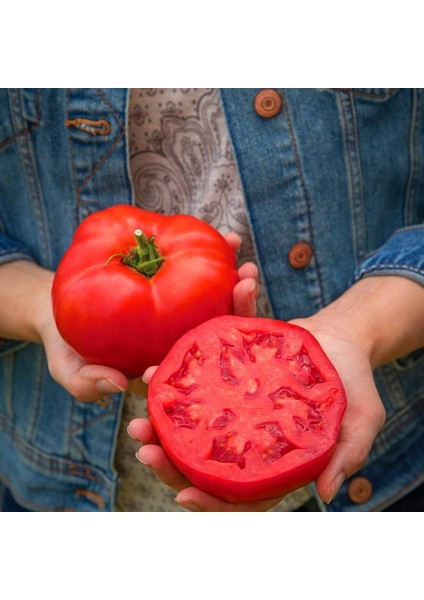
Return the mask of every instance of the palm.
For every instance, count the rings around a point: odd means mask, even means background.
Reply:
[[[321,324],[314,318],[297,320],[292,322],[309,330],[318,340],[337,370],[343,383],[347,398],[347,407],[342,423],[339,439],[332,458],[317,480],[317,489],[319,494],[324,501],[331,500],[337,490],[332,483],[342,473],[345,479],[356,472],[364,463],[370,451],[373,442],[384,422],[385,416],[384,408],[376,388],[368,356],[363,349],[353,342],[345,338],[339,330],[333,330],[329,324]]]

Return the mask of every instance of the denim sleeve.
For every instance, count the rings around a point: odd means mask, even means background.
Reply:
[[[364,277],[376,275],[396,275],[403,276],[424,285],[424,225],[417,225],[395,231],[385,244],[357,267],[353,281],[355,282]]]
[[[22,259],[29,260],[34,260],[29,251],[24,245],[17,241],[7,236],[0,232],[0,265],[9,262],[16,260]]]

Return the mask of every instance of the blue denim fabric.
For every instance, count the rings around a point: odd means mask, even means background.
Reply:
[[[284,108],[275,118],[265,119],[255,113],[253,102],[257,89],[223,89],[220,94],[241,177],[258,256],[275,316],[284,320],[311,314],[340,295],[357,278],[389,272],[423,282],[424,232],[424,165],[423,90],[362,89],[358,90],[281,90]],[[127,90],[45,90],[0,90],[0,262],[27,257],[53,270],[70,242],[75,227],[88,214],[114,203],[132,202],[131,182],[128,174],[125,125]],[[117,486],[113,457],[122,399],[116,394],[108,406],[79,403],[50,378],[42,347],[5,341],[0,359],[0,478],[24,507],[39,510],[112,510]],[[374,493],[369,501],[359,506],[349,502],[346,483],[328,511],[382,510],[424,481],[424,352],[418,351],[376,371],[375,379],[387,410],[387,422],[361,474],[372,481]],[[315,252],[309,267],[295,271],[286,260],[291,246],[298,241],[310,242]]]
[[[30,510],[25,508],[17,502],[13,496],[8,488],[6,488],[0,481],[0,512],[31,512]]]
[[[398,90],[369,89],[353,90],[279,90],[283,98],[283,108],[275,118],[265,119],[254,112],[253,101],[258,89],[227,89],[220,92],[243,185],[258,254],[274,315],[284,320],[310,315],[342,294],[352,282],[364,276],[383,274],[402,275],[424,284],[424,129],[423,124],[424,90]],[[377,439],[366,466],[357,474],[368,478],[373,486],[373,494],[368,502],[357,506],[350,501],[345,483],[336,499],[324,511],[359,511],[382,510],[424,481],[424,352],[418,351],[376,371],[375,380],[387,412],[387,424]],[[314,250],[313,260],[305,270],[294,270],[286,259],[290,249],[295,242],[309,242]]]
[[[0,261],[28,258],[50,269],[54,269],[71,241],[76,226],[90,213],[113,204],[132,202],[131,184],[128,175],[125,127],[128,90],[65,90],[61,89],[13,90],[2,89],[0,96]],[[120,395],[113,395],[108,405],[86,404],[77,401],[50,378],[42,346],[5,342],[0,348],[0,477],[25,507],[38,510],[113,510],[117,479],[113,464],[114,448],[122,401]],[[109,133],[102,135],[106,126],[104,122],[108,123]]]

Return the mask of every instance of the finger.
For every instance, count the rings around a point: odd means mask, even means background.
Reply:
[[[136,455],[139,461],[148,466],[152,469],[163,483],[178,492],[190,485],[188,481],[175,467],[168,458],[163,450],[160,446],[151,444],[143,446]]]
[[[245,278],[250,278],[254,279],[258,282],[258,266],[251,262],[245,262],[238,270],[239,279],[241,280]]]
[[[238,282],[234,288],[233,293],[234,313],[237,315],[247,317],[253,317],[256,313],[256,301],[258,290],[257,280],[251,278],[247,278]]]
[[[239,235],[233,232],[224,235],[225,238],[227,242],[233,250],[235,253],[238,250],[241,244],[241,239]]]
[[[317,490],[321,498],[328,503],[333,500],[344,481],[358,471],[365,463],[371,450],[374,441],[384,423],[385,417],[384,409],[376,389],[370,388],[364,397],[368,398],[367,409],[363,411],[363,404],[356,408],[355,403],[349,404],[341,427],[339,439],[336,445],[334,453],[327,466],[316,481]]]
[[[82,402],[93,402],[97,401],[107,394],[125,392],[128,385],[128,381],[124,374],[119,371],[99,365],[84,365],[75,371],[68,365],[56,372],[55,380],[73,396],[78,400]]]
[[[273,507],[281,501],[281,498],[277,499],[254,502],[234,504],[210,495],[194,487],[187,487],[177,494],[176,502],[185,508],[198,512],[261,512],[266,511]]]
[[[149,385],[152,377],[157,368],[157,366],[152,366],[147,368],[142,377],[143,382],[147,385]]]
[[[127,431],[130,436],[134,439],[145,445],[150,444],[158,444],[158,439],[154,430],[149,420],[144,418],[137,418],[130,421],[128,425]]]
[[[45,345],[49,371],[54,380],[78,400],[85,402],[94,402],[99,400],[107,394],[126,391],[128,384],[128,380],[123,373],[115,369],[99,365],[89,365],[65,343],[59,335],[54,335]]]

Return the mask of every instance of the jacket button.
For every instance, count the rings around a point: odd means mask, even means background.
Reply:
[[[366,502],[371,498],[372,494],[372,484],[367,478],[363,477],[355,477],[350,483],[348,487],[348,496],[351,501],[356,504],[362,504]]]
[[[271,118],[276,116],[281,110],[283,102],[282,96],[275,90],[271,89],[260,90],[256,96],[254,100],[254,108],[257,114],[265,118]]]
[[[288,256],[288,261],[291,266],[296,269],[302,269],[308,266],[312,258],[313,254],[313,250],[310,244],[303,242],[298,242],[293,245],[289,251]]]

